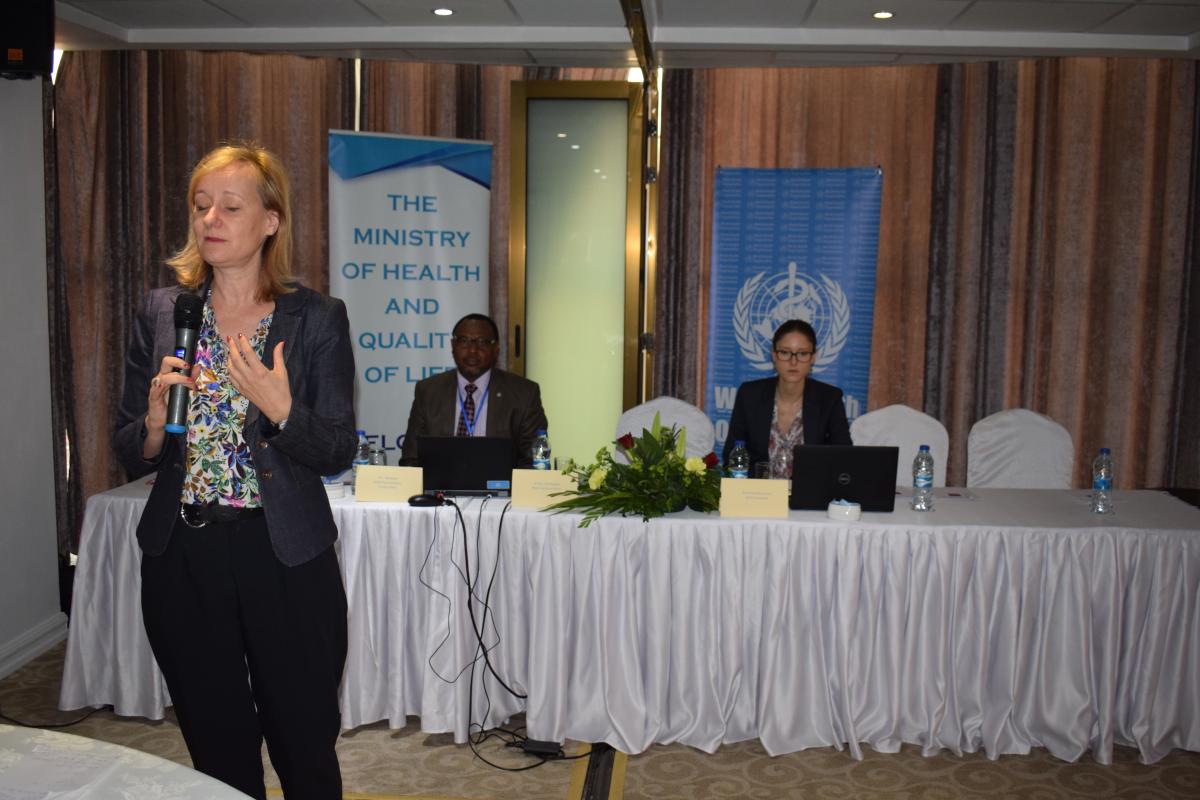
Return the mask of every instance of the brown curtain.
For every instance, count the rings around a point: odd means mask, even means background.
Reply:
[[[891,68],[667,70],[663,92],[663,176],[660,183],[659,249],[654,394],[668,393],[698,404],[703,404],[711,254],[713,179],[717,167],[806,168],[880,166],[884,174],[869,399],[872,408],[896,402],[921,407],[924,382],[923,367],[934,117],[938,69],[924,66]]]
[[[1182,374],[1189,262],[1186,255],[1195,224],[1187,210],[1194,207],[1196,63],[1188,61],[1125,59],[1044,59],[997,64],[947,65],[939,69],[933,227],[931,240],[926,409],[947,424],[951,439],[948,480],[965,483],[967,431],[977,419],[1004,408],[1024,407],[1046,414],[1068,428],[1076,444],[1075,486],[1089,485],[1091,459],[1102,445],[1114,449],[1118,487],[1162,486],[1177,482],[1170,470],[1176,446],[1195,457],[1198,439],[1178,440],[1179,420],[1195,418],[1194,402],[1176,395]]]
[[[660,152],[658,242],[653,337],[654,353],[651,397],[670,395],[703,407],[703,347],[706,335],[708,288],[706,262],[705,218],[707,177],[710,173],[706,159],[705,134],[709,93],[705,90],[707,74],[694,70],[666,70],[663,77]]]
[[[941,418],[950,432],[949,483],[965,483],[967,434],[972,423],[994,411],[1019,405],[1047,414],[1066,426],[1076,441],[1075,485],[1087,485],[1093,453],[1100,445],[1114,448],[1119,486],[1200,485],[1200,421],[1196,367],[1200,359],[1200,326],[1187,324],[1189,309],[1198,308],[1197,271],[1197,62],[1124,59],[1048,59],[990,64],[880,68],[668,70],[665,79],[654,390],[702,402],[705,374],[713,176],[717,167],[840,167],[881,165],[884,175],[868,408],[903,403]]]
[[[53,456],[55,491],[57,546],[61,564],[66,562],[72,549],[71,545],[83,507],[83,496],[79,481],[75,478],[79,468],[78,452],[66,446],[68,430],[74,430],[74,410],[69,398],[73,397],[72,380],[73,365],[70,359],[50,357],[51,392],[51,418],[54,441]],[[49,350],[52,355],[71,352],[70,331],[66,312],[68,287],[57,266],[60,262],[60,245],[58,237],[58,193],[54,120],[54,85],[48,81],[43,81],[44,178],[47,255],[47,286]]]
[[[507,329],[510,162],[510,121],[511,82],[521,80],[549,80],[602,81],[625,80],[626,70],[580,68],[565,69],[416,63],[389,61],[368,61],[363,63],[362,90],[362,131],[382,133],[489,141],[493,144],[489,270],[490,313],[502,331]],[[507,337],[502,337],[500,363],[507,362]]]
[[[1169,472],[1169,483],[1174,486],[1200,488],[1200,73],[1194,81],[1192,104],[1193,128],[1189,206],[1186,212],[1190,229],[1184,261],[1183,318],[1179,338],[1181,355],[1176,390],[1177,415],[1172,424],[1173,450]]]
[[[81,513],[77,499],[122,483],[126,477],[112,458],[109,439],[123,378],[123,360],[133,314],[147,291],[174,281],[162,261],[185,242],[188,220],[185,198],[188,172],[202,154],[226,139],[254,139],[280,155],[288,169],[292,187],[296,233],[294,269],[303,282],[317,289],[327,289],[326,130],[352,126],[351,62],[290,56],[172,51],[107,51],[64,53],[55,88],[57,228],[52,237],[58,244],[52,279],[51,363],[70,364],[71,378],[53,384],[57,438],[68,437],[73,465],[70,488],[60,483],[60,509],[65,506],[68,516],[60,528],[73,540],[78,534]],[[60,549],[75,543],[60,541]]]
[[[489,141],[493,144],[489,257],[489,279],[491,309],[481,309],[493,316],[502,332],[507,326],[508,203],[509,187],[508,163],[510,83],[524,78],[521,67],[433,64],[387,61],[368,61],[363,63],[362,88],[362,130],[369,132]],[[505,363],[507,356],[507,338],[501,336],[501,362]]]

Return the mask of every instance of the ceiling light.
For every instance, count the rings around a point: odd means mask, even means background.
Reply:
[[[580,149],[580,145],[578,144],[573,144],[569,147],[573,150],[578,150]]]
[[[556,134],[557,138],[562,139],[568,138],[567,137],[568,133],[562,132],[560,132]]]
[[[449,8],[441,7],[443,8],[436,8],[432,10],[432,13],[437,16],[445,17],[450,16],[454,14],[453,10]]]
[[[894,16],[892,12],[884,10],[873,12],[873,17],[878,20],[885,20],[890,19]]]

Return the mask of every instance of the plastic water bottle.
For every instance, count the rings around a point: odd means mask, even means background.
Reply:
[[[550,465],[551,450],[546,430],[537,430],[531,449],[532,463],[533,469],[540,470],[550,470]]]
[[[735,440],[735,444],[729,456],[727,467],[730,477],[735,478],[749,478],[750,459],[744,440]]]
[[[358,467],[370,463],[370,445],[368,441],[364,430],[357,430],[358,443],[355,455],[352,464],[353,475],[352,476],[352,482],[356,482]]]
[[[1112,486],[1113,466],[1110,448],[1100,448],[1099,453],[1093,462],[1093,479],[1091,501],[1091,513],[1102,514],[1112,513],[1113,509],[1111,497]]]
[[[929,445],[920,445],[919,450],[913,461],[912,471],[913,477],[913,492],[911,506],[913,510],[923,512],[933,510],[933,496],[934,462]]]

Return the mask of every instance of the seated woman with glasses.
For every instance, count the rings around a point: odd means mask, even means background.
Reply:
[[[756,478],[761,475],[757,464],[768,463],[770,478],[791,478],[793,447],[799,444],[814,445],[827,444],[852,445],[840,388],[809,378],[817,348],[816,334],[809,322],[793,319],[782,323],[774,333],[772,348],[776,376],[745,382],[738,388],[723,451],[723,460],[727,462],[736,440],[744,440]]]

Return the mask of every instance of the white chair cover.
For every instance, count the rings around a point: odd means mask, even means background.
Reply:
[[[707,414],[695,406],[673,397],[661,396],[623,412],[617,424],[615,438],[630,434],[640,436],[643,430],[651,428],[656,414],[660,415],[661,425],[669,427],[673,425],[686,431],[685,446],[686,455],[702,457],[712,452],[715,440],[713,425]],[[616,458],[622,458],[618,450]]]
[[[933,417],[902,404],[894,404],[862,415],[855,419],[849,428],[854,445],[870,445],[897,446],[899,450],[896,481],[897,486],[911,487],[912,483],[912,462],[921,444],[929,445],[934,461],[934,486],[945,487],[946,465],[949,444],[948,433],[942,423]]]
[[[975,423],[968,434],[967,483],[969,487],[1018,488],[1044,488],[1063,489],[1071,487],[1074,461],[1074,447],[1071,435],[1064,427],[1047,416],[1025,409],[1011,409],[995,413]]]

